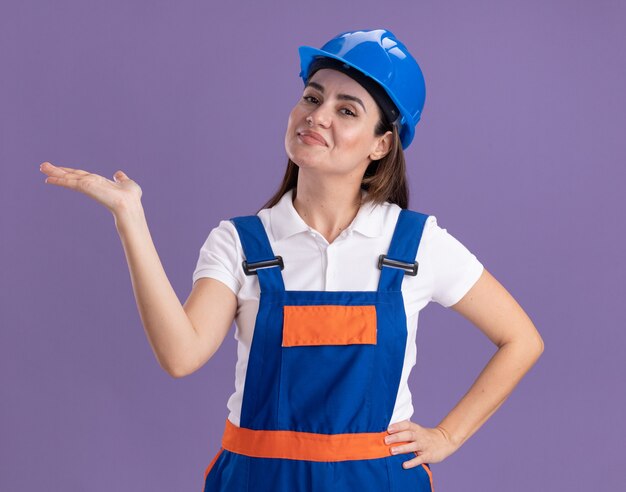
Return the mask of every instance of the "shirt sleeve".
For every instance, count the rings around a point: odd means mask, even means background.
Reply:
[[[444,228],[439,227],[435,216],[429,216],[427,224],[429,241],[428,260],[432,266],[433,276],[433,283],[432,300],[445,307],[450,307],[459,301],[470,289],[476,282],[483,272],[483,265],[471,251]]]
[[[241,287],[241,283],[236,274],[237,268],[240,263],[240,246],[238,242],[236,230],[232,222],[226,220],[222,220],[217,227],[212,229],[200,250],[197,264],[192,276],[192,285],[198,279],[204,277],[214,278],[224,283],[237,295]]]

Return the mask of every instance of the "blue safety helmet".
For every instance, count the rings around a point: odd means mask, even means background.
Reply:
[[[306,85],[309,74],[309,67],[316,57],[326,57],[339,60],[363,73],[377,82],[386,92],[400,111],[400,117],[398,122],[400,139],[404,150],[412,142],[416,126],[420,119],[425,99],[425,81],[420,67],[403,43],[399,41],[391,31],[383,29],[344,32],[331,39],[320,49],[300,45],[299,50],[301,70],[299,75]]]

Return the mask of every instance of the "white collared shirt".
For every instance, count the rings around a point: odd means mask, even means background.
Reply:
[[[258,214],[266,231],[274,254],[282,256],[284,263],[282,274],[286,290],[344,291],[377,290],[380,273],[377,264],[379,255],[387,253],[401,208],[397,205],[386,202],[380,205],[364,202],[352,222],[330,245],[321,233],[306,224],[292,204],[293,190],[289,190],[273,208],[260,210]],[[464,245],[437,224],[436,216],[430,215],[426,222],[416,258],[419,265],[418,276],[405,275],[401,286],[407,318],[407,341],[403,369],[391,423],[410,419],[414,410],[408,383],[409,374],[416,361],[416,335],[419,311],[433,300],[446,308],[458,302],[479,278],[484,266]],[[259,302],[260,289],[257,275],[246,276],[242,269],[243,253],[238,234],[233,222],[223,219],[210,233],[200,250],[196,268],[192,277],[193,282],[202,277],[215,278],[229,287],[238,297],[235,337],[238,343],[235,385],[235,391],[228,400],[229,420],[239,427],[246,371]]]

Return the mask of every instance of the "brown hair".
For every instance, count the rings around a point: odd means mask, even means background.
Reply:
[[[371,201],[376,204],[381,204],[386,201],[396,204],[404,209],[408,208],[409,192],[407,183],[405,158],[396,124],[390,124],[381,112],[379,107],[379,119],[374,132],[376,136],[382,135],[387,131],[392,131],[392,141],[390,149],[384,157],[378,160],[371,161],[366,170],[362,179],[361,188],[367,190],[368,195],[365,201]],[[278,190],[260,209],[270,208],[277,204],[284,194],[293,188],[295,196],[299,167],[292,160],[288,159],[286,171]]]

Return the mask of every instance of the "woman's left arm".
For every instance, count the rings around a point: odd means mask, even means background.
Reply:
[[[403,464],[405,468],[441,461],[454,452],[481,427],[484,422],[502,405],[519,382],[540,357],[544,347],[543,341],[531,320],[514,298],[485,268],[479,279],[462,299],[451,307],[479,328],[498,348],[468,391],[457,404],[435,428],[427,428],[406,420],[390,426],[390,434],[385,440],[387,444],[404,443],[391,449],[392,454],[412,452],[417,456]]]

